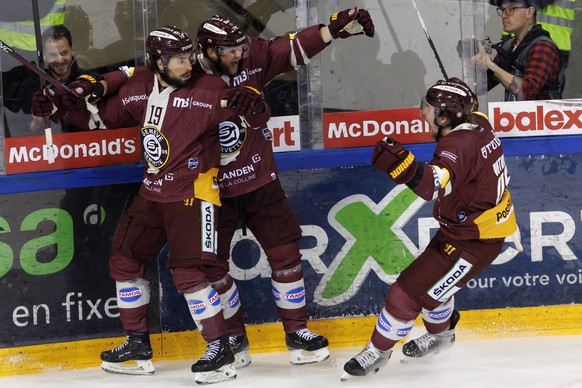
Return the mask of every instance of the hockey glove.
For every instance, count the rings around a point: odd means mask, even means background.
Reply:
[[[84,98],[90,95],[91,99],[98,99],[104,95],[104,88],[103,84],[92,76],[88,74],[82,74],[75,80],[68,84],[69,89],[79,98]]]
[[[338,38],[345,39],[355,35],[360,35],[365,33],[368,37],[373,37],[375,33],[375,27],[368,11],[364,9],[358,9],[357,7],[332,14],[330,18],[330,22],[328,26],[330,33],[334,39]]]
[[[49,116],[53,122],[59,122],[66,114],[66,110],[60,109],[54,104],[49,96],[49,91],[55,93],[49,87],[45,87],[45,88],[37,91],[33,94],[31,103],[32,111],[33,116],[42,117]]]
[[[31,105],[32,115],[39,117],[43,117],[50,116],[56,108],[48,97],[43,93],[43,89],[35,91],[32,97]]]
[[[45,90],[45,94],[58,109],[63,111],[72,110],[79,111],[87,109],[87,104],[85,104],[85,100],[76,96],[77,95],[64,94],[60,92],[56,92],[54,89],[47,87],[43,90]]]
[[[45,87],[44,92],[45,94],[54,105],[60,110],[66,111],[69,110],[75,110],[77,111],[86,109],[86,105],[84,100],[72,95],[66,95],[56,91],[49,87]]]
[[[388,136],[384,140],[377,142],[372,155],[372,165],[377,169],[388,174],[395,183],[400,184],[404,184],[410,181],[415,177],[418,165],[415,160],[415,156],[409,151],[403,148],[399,142]]]
[[[237,87],[230,90],[229,92],[221,101],[223,107],[233,110],[236,115],[247,116],[261,113],[265,111],[265,100],[263,94],[258,90],[249,86],[244,86],[242,87]]]

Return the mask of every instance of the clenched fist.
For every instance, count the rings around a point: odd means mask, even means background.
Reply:
[[[383,140],[377,142],[372,155],[372,165],[379,170],[388,174],[395,183],[400,184],[404,184],[412,180],[415,176],[418,164],[415,160],[414,154],[407,150],[397,141],[390,137],[388,137]]]
[[[230,91],[222,100],[223,107],[233,110],[237,115],[248,116],[263,112],[265,108],[265,100],[263,94],[258,90],[252,87],[246,86],[232,88]]]
[[[104,93],[104,88],[103,84],[92,76],[88,74],[82,74],[76,79],[67,85],[70,90],[79,98],[84,98],[88,96],[95,98],[102,97]]]
[[[356,35],[365,34],[370,37],[373,37],[375,33],[375,27],[369,13],[366,9],[360,9],[356,8],[349,9],[332,14],[330,18],[330,22],[328,26],[330,33],[334,39],[338,38],[343,39]]]

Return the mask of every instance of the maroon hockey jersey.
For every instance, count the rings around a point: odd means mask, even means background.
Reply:
[[[146,68],[138,68],[117,93],[111,96],[100,107],[100,116],[108,128],[119,127],[120,123],[138,125],[141,129],[143,153],[148,165],[144,172],[144,179],[140,189],[140,194],[150,200],[160,202],[172,202],[196,197],[207,200],[201,192],[195,192],[195,184],[203,174],[219,167],[220,158],[219,133],[219,125],[230,125],[237,128],[241,125],[238,117],[234,117],[232,111],[220,107],[220,100],[226,93],[228,86],[219,77],[192,73],[193,78],[187,86],[179,88],[170,87],[160,91],[155,74]],[[217,182],[211,180],[209,185],[217,186]]]
[[[438,140],[437,146],[432,160],[425,166],[421,182],[412,190],[428,201],[436,196],[433,212],[435,219],[439,222],[441,230],[446,237],[457,240],[503,238],[513,234],[517,227],[513,205],[507,186],[509,182],[509,177],[500,140],[495,134],[488,120],[481,113],[473,113],[474,124],[467,123],[460,125]]]
[[[241,61],[240,66],[241,72],[228,80],[231,86],[251,86],[261,90],[278,75],[296,69],[300,66],[308,63],[310,58],[323,50],[327,45],[321,38],[319,34],[320,25],[316,25],[305,29],[297,33],[285,35],[268,40],[257,38],[252,38],[250,55]],[[222,197],[232,197],[248,193],[257,189],[277,178],[278,173],[275,163],[272,147],[272,140],[266,122],[257,129],[243,129],[237,134],[230,133],[228,139],[221,137],[221,149],[223,156],[234,160],[220,168],[219,177],[219,183]]]

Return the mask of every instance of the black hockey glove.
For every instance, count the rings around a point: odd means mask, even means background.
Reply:
[[[372,155],[372,165],[377,169],[388,174],[395,183],[400,184],[404,184],[410,181],[415,177],[418,164],[415,160],[414,154],[407,150],[397,141],[390,137],[387,137],[383,140],[377,142]]]
[[[335,40],[337,38],[344,39],[357,35],[365,34],[370,37],[373,37],[375,33],[375,27],[369,13],[366,9],[358,9],[357,7],[332,14],[330,18],[330,22],[328,26],[330,33]]]
[[[241,86],[231,89],[227,95],[221,100],[223,107],[233,110],[235,114],[243,116],[248,116],[264,112],[266,103],[263,94],[258,90],[249,86]]]

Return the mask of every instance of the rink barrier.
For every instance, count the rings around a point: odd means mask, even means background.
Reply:
[[[84,187],[90,187],[141,182],[143,175],[144,164],[138,163],[53,171],[34,172],[30,173],[0,176],[0,195]],[[310,150],[298,152],[275,153],[275,158],[279,171],[362,166],[370,165],[370,157],[373,147],[358,147],[347,149]],[[573,135],[569,136],[555,136],[524,138],[503,138],[504,153],[506,157],[529,155],[574,154],[579,153],[582,142],[582,135]],[[431,159],[435,147],[435,143],[407,144],[407,148],[413,153],[419,161],[427,161]]]
[[[487,339],[498,338],[569,335],[582,335],[582,327],[579,323],[579,318],[582,314],[582,305],[551,306],[461,311],[461,319],[457,329],[457,340]],[[119,338],[97,339],[10,348],[0,348],[0,376],[39,373],[50,371],[98,367],[101,363],[99,357],[101,352],[115,347],[124,342],[124,336]],[[369,339],[376,321],[375,315],[368,317],[355,317],[310,321],[309,328],[313,331],[327,336],[330,342],[330,348],[350,347],[364,345]],[[195,360],[202,355],[206,347],[202,338],[197,331],[151,334],[152,345],[154,352],[153,361],[168,360]],[[251,353],[275,352],[286,351],[282,325],[278,323],[247,326]],[[412,334],[413,338],[416,330],[422,330],[422,324],[419,317]]]

